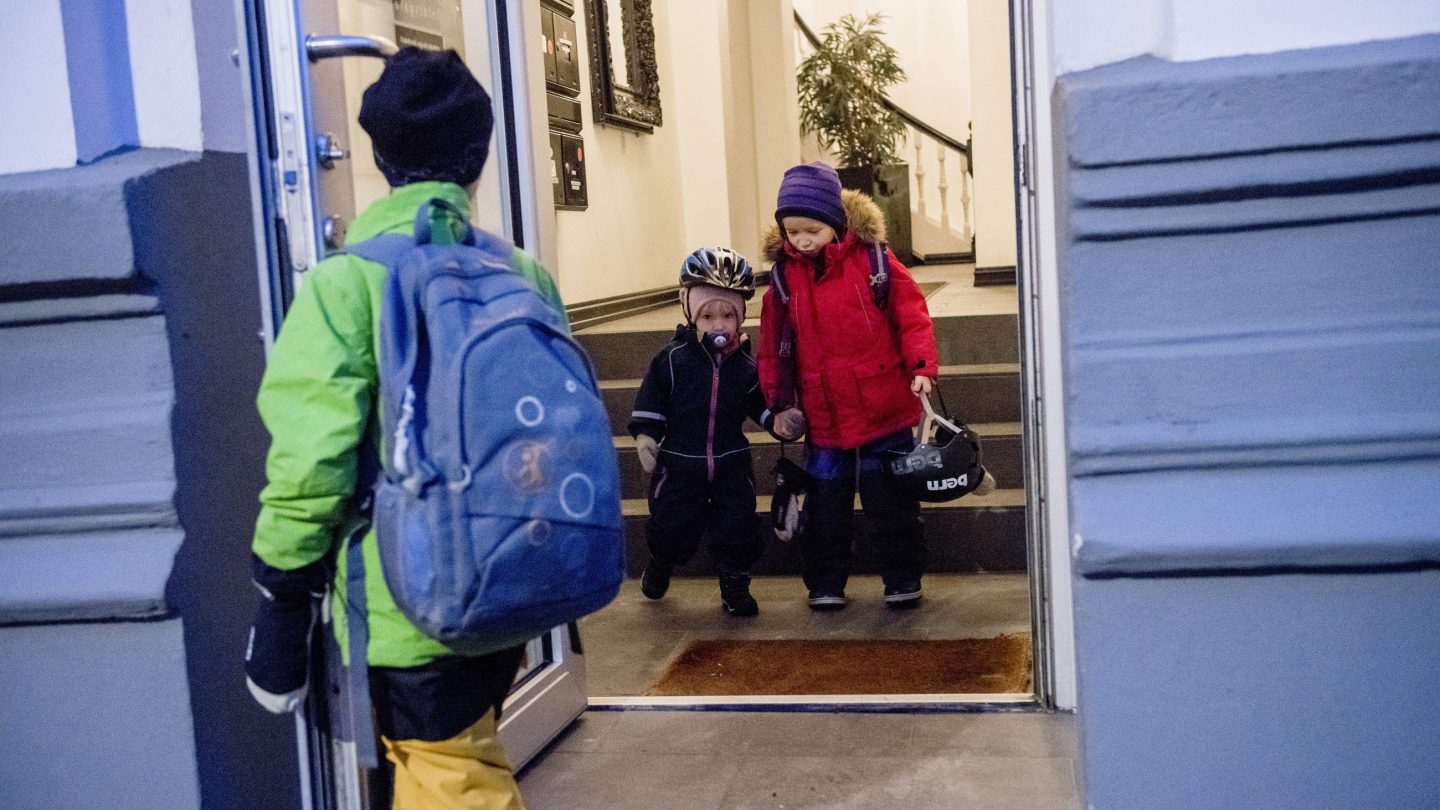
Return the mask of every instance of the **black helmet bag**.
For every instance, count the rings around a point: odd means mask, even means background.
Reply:
[[[925,415],[916,433],[916,448],[890,461],[888,470],[908,494],[923,502],[945,502],[957,499],[978,487],[984,477],[979,440],[975,433],[962,423],[954,421],[934,410],[927,395],[919,394]]]

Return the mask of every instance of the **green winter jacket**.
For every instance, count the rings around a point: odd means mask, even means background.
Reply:
[[[325,259],[306,273],[270,355],[257,399],[260,414],[273,439],[267,459],[268,483],[260,495],[261,507],[251,548],[269,566],[291,571],[324,557],[352,521],[359,446],[372,419],[377,420],[379,322],[387,267],[344,254]],[[374,531],[363,538],[370,633],[367,656],[371,666],[412,667],[455,653],[411,624],[398,609],[382,576]],[[369,206],[350,226],[347,239],[354,244],[385,232],[411,233],[417,208],[436,196],[454,204],[468,217],[469,201],[464,189],[451,183],[421,182],[399,188]],[[553,279],[531,256],[516,248],[511,265],[563,313],[563,305]],[[341,651],[346,650],[343,610],[333,610]],[[345,554],[338,554],[337,592],[343,594]]]

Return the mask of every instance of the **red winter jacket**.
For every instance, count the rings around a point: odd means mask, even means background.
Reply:
[[[761,387],[773,412],[797,403],[808,421],[810,441],[821,447],[851,449],[919,423],[919,399],[910,391],[911,379],[918,375],[936,378],[938,371],[936,341],[924,296],[908,271],[892,254],[889,258],[889,312],[879,310],[869,283],[871,268],[870,245],[885,238],[883,215],[869,197],[848,189],[841,194],[848,220],[845,238],[824,248],[824,272],[815,279],[815,260],[799,253],[774,225],[765,234],[764,247],[769,260],[782,261],[790,297],[788,316],[795,329],[794,362],[778,355],[786,310],[773,286],[764,294],[760,329],[759,358]]]

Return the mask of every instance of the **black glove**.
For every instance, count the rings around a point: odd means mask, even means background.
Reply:
[[[804,494],[808,488],[810,481],[808,473],[794,462],[782,456],[778,461],[774,470],[775,482],[771,511],[772,528],[777,538],[783,541],[789,541],[803,534],[805,530]]]
[[[293,711],[302,704],[308,692],[310,647],[320,615],[321,601],[330,578],[321,560],[293,571],[273,568],[252,554],[252,574],[261,598],[250,632],[245,657],[247,685],[253,697],[266,709],[279,715]]]

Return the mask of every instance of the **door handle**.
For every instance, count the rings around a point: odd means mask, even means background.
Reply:
[[[397,52],[398,48],[394,42],[386,38],[375,36],[343,35],[320,35],[308,34],[305,38],[305,51],[309,61],[315,62],[323,59],[350,56],[364,56],[382,58],[388,58]]]

